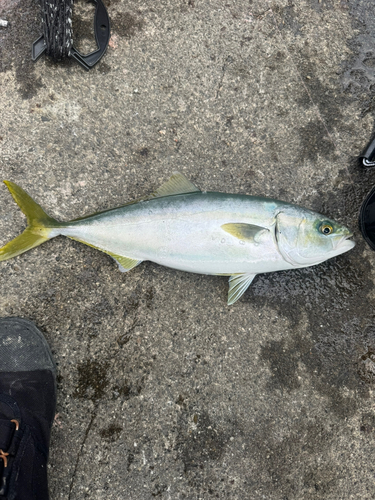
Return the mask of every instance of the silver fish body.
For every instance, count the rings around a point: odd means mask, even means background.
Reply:
[[[285,261],[278,249],[275,230],[278,212],[282,209],[283,203],[255,197],[211,192],[207,193],[198,192],[153,199],[126,206],[93,216],[56,231],[53,235],[62,234],[85,242],[100,249],[142,261],[147,260],[169,267],[184,271],[205,274],[214,274],[261,273],[294,268],[291,264]],[[221,227],[231,223],[251,225],[262,228],[258,237],[238,239]]]
[[[347,228],[317,213],[282,201],[252,196],[200,191],[182,175],[177,173],[153,194],[141,200],[110,210],[65,223],[61,223],[51,218],[17,185],[6,182],[14,198],[28,217],[29,226],[20,236],[0,249],[0,260],[5,260],[21,253],[57,235],[64,235],[94,247],[112,256],[117,262],[122,271],[128,271],[145,260],[183,271],[205,274],[230,276],[229,285],[228,304],[232,304],[244,293],[256,274],[311,266],[354,248],[354,242],[348,238],[353,235]]]

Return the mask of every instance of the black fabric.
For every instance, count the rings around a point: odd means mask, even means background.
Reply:
[[[16,424],[15,423],[8,419],[0,419],[0,450],[9,450],[14,433],[16,428]]]
[[[0,374],[0,442],[7,444],[1,450],[8,453],[6,468],[1,464],[6,483],[5,491],[0,491],[0,499],[15,500],[48,500],[47,463],[49,450],[50,432],[55,412],[55,383],[53,375],[48,369],[39,371],[17,373],[16,388],[10,387],[9,383],[16,373]],[[15,431],[16,425],[9,421],[13,419],[19,421],[19,430]],[[13,397],[8,397],[10,393],[17,398],[19,405]],[[4,394],[5,390],[9,394]]]
[[[362,205],[359,216],[359,223],[360,229],[364,238],[372,249],[375,250],[375,188],[373,188],[368,195]]]
[[[50,432],[55,413],[56,395],[55,369],[50,351],[44,338],[32,323],[18,318],[0,319],[0,500],[49,500],[47,476],[47,463],[49,450]],[[20,358],[26,366],[31,366],[30,358],[25,351],[30,348],[34,351],[32,368],[42,367],[42,369],[20,370]],[[2,371],[3,364],[14,369],[11,371]]]
[[[44,39],[46,46],[46,53],[53,58],[59,60],[69,57],[73,43],[72,24],[72,12],[73,0],[40,0],[41,11]]]

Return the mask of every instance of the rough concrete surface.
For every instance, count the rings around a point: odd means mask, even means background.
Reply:
[[[226,305],[227,279],[182,273],[146,262],[124,275],[107,255],[61,236],[19,257],[0,264],[0,316],[20,316],[32,319],[47,337],[58,366],[58,417],[53,428],[49,467],[51,499],[197,500],[222,499],[374,499],[375,408],[374,401],[375,364],[374,255],[361,237],[356,224],[360,205],[375,182],[375,170],[364,170],[356,159],[372,134],[375,109],[375,5],[369,0],[158,0],[105,0],[113,27],[110,47],[99,65],[87,73],[72,60],[56,64],[43,57],[35,64],[30,59],[30,45],[40,34],[39,10],[35,0],[0,0],[0,18],[10,21],[7,28],[0,28],[0,178],[12,180],[28,191],[50,214],[64,220],[116,206],[154,190],[178,169],[202,189],[276,197],[319,211],[352,227],[358,246],[349,253],[312,268],[258,276],[243,298],[232,307]],[[20,233],[26,220],[3,185],[0,189],[0,245]],[[73,25],[75,44],[83,50],[92,49],[92,5],[75,2]]]

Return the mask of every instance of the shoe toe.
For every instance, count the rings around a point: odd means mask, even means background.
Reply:
[[[43,335],[32,322],[24,319],[11,317],[12,318],[4,318],[0,319],[0,368],[1,372],[13,372],[43,370],[51,370],[54,374],[56,371],[55,366],[50,349]]]

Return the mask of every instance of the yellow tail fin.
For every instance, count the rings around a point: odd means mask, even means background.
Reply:
[[[14,183],[9,181],[4,181],[14,199],[27,218],[27,226],[23,233],[11,241],[0,249],[0,261],[4,261],[21,254],[33,248],[50,239],[49,235],[52,228],[57,228],[65,225],[59,222],[47,215],[44,211],[24,190]]]

